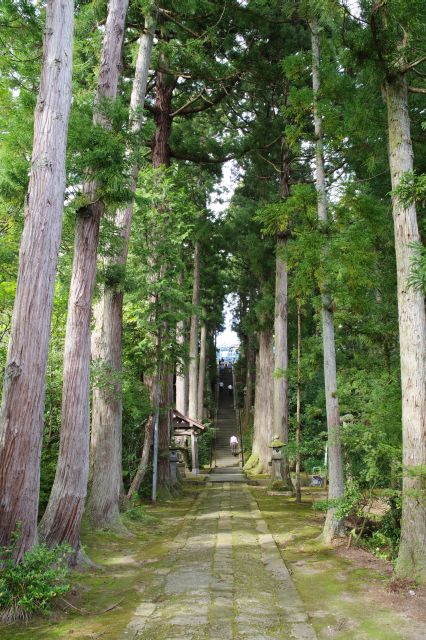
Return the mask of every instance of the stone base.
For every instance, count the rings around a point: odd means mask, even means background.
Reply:
[[[292,497],[293,493],[290,491],[269,490],[268,490],[267,493],[268,496],[277,496]]]

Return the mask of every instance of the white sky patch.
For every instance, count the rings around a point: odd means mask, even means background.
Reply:
[[[359,18],[361,14],[361,10],[359,0],[343,0],[342,5],[347,7],[347,9],[355,16]]]
[[[212,193],[208,204],[209,208],[213,211],[216,217],[221,217],[226,210],[233,195],[239,179],[237,163],[233,160],[229,160],[223,164],[222,171],[222,177],[218,185],[217,190]]]
[[[216,344],[218,348],[229,347],[239,347],[239,341],[238,336],[235,331],[232,330],[232,306],[231,302],[232,294],[231,294],[226,297],[224,306],[224,310],[225,330],[217,336]]]
[[[218,187],[217,192],[212,192],[209,203],[209,207],[214,213],[217,218],[223,216],[230,202],[240,178],[239,167],[235,160],[231,160],[223,164],[222,171],[222,177]],[[223,310],[225,329],[217,337],[217,348],[239,346],[239,340],[236,332],[232,330],[232,293],[226,297]]]

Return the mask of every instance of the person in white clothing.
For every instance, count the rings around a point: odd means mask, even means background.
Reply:
[[[232,435],[230,439],[230,444],[232,455],[236,456],[237,454],[238,440],[236,436],[234,435]]]

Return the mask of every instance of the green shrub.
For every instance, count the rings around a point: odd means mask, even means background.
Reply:
[[[388,499],[390,508],[379,522],[378,529],[370,535],[367,534],[360,542],[362,546],[370,551],[375,555],[380,558],[392,561],[396,560],[398,553],[400,541],[401,500],[401,496],[396,493]]]
[[[207,423],[207,429],[198,439],[198,443],[199,463],[200,467],[210,464],[211,449],[215,439],[217,429],[211,426],[210,423]]]
[[[27,551],[19,564],[15,564],[14,559],[17,535],[11,546],[0,549],[2,569],[0,573],[0,621],[8,623],[20,620],[26,621],[36,612],[47,612],[53,599],[69,590],[70,586],[67,582],[68,568],[67,557],[71,550],[67,545],[62,545],[51,550],[44,544],[35,545],[31,550]]]
[[[158,520],[156,517],[146,513],[146,507],[142,504],[138,504],[136,500],[133,500],[132,506],[126,510],[123,515],[123,519],[131,522],[138,523],[142,523],[146,524],[154,522]]]

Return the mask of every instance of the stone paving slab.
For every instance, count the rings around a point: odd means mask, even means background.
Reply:
[[[153,603],[142,599],[122,636],[123,640],[315,640],[316,636],[282,557],[248,488],[241,484],[225,483],[211,487],[202,492],[185,519],[184,524],[171,546],[167,567],[158,574],[160,596]]]

